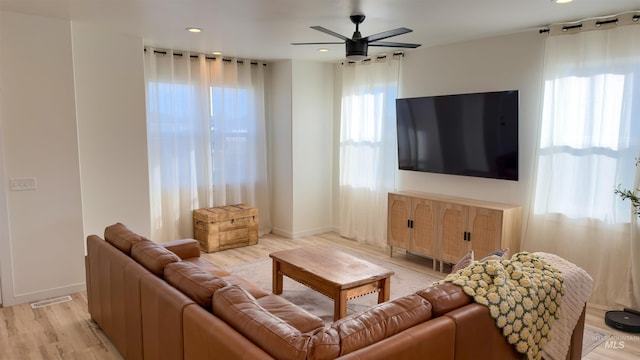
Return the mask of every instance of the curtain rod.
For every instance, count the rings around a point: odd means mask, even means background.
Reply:
[[[196,59],[199,58],[199,55],[204,55],[205,59],[214,61],[218,59],[218,57],[210,56],[206,54],[198,53],[193,54],[188,56],[192,59]],[[169,50],[157,50],[153,49],[154,54],[167,55]],[[184,52],[172,52],[171,55],[180,57],[184,56]],[[230,58],[220,57],[223,62],[231,62],[234,60]],[[245,60],[239,59],[235,59],[236,63],[240,64],[244,64]],[[251,60],[253,61],[248,61],[252,65],[258,65],[261,63]],[[261,64],[266,67],[267,66],[266,62]],[[146,52],[148,48],[144,48],[143,51]]]
[[[565,33],[571,30],[582,30],[586,28],[582,25],[592,25],[592,30],[600,28],[604,25],[611,25],[615,26],[620,25],[629,25],[633,23],[639,23],[640,15],[636,11],[630,12],[615,15],[586,19],[569,23],[552,24],[545,28],[539,30],[539,34],[550,33],[556,31],[560,31]]]
[[[392,54],[393,57],[400,58],[405,56],[404,52],[402,51],[397,51]],[[387,58],[387,54],[381,54],[383,55],[379,55],[375,56],[375,61],[376,60],[383,60]],[[361,63],[366,63],[371,62],[374,58],[369,57],[369,58],[362,60]],[[347,64],[355,64],[358,62],[352,61],[346,61]],[[345,61],[344,61],[340,63],[342,64],[340,65],[345,65]]]

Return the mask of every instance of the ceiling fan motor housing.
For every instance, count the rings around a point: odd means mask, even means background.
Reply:
[[[368,41],[361,41],[345,40],[346,54],[347,57],[354,56],[361,56],[366,57],[368,53]]]

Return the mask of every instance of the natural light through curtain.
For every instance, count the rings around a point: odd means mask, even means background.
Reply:
[[[527,232],[526,248],[559,254],[584,268],[595,279],[591,302],[610,307],[624,306],[637,307],[640,301],[640,239],[638,233],[637,217],[632,214],[630,203],[621,201],[613,192],[617,185],[629,189],[638,187],[640,172],[635,166],[635,158],[640,156],[640,26],[631,25],[605,30],[586,30],[577,34],[550,36],[546,42],[544,70],[544,100],[534,200]]]
[[[397,167],[396,162],[395,101],[397,94],[400,62],[399,58],[383,58],[360,64],[345,64],[342,68],[342,100],[340,150],[340,172],[339,176],[340,192],[340,235],[362,242],[383,246],[386,242],[387,193],[394,190],[394,175]]]
[[[228,59],[207,59],[204,54],[174,53],[170,51],[155,52],[151,47],[145,50],[145,69],[147,101],[147,117],[152,225],[152,240],[162,242],[193,236],[192,210],[200,208],[243,203],[258,207],[260,216],[260,233],[270,232],[270,223],[266,158],[265,104],[264,95],[264,65]]]

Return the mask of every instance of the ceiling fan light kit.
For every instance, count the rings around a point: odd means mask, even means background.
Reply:
[[[299,45],[340,44],[345,43],[346,58],[351,61],[357,62],[362,61],[368,58],[368,46],[406,48],[417,48],[422,44],[416,44],[380,41],[387,38],[411,32],[413,30],[406,28],[400,28],[383,32],[365,37],[362,37],[358,27],[365,19],[365,15],[360,14],[350,15],[351,21],[357,26],[351,38],[342,35],[320,26],[311,26],[312,29],[320,31],[343,40],[343,42],[302,43],[292,43],[292,45]]]

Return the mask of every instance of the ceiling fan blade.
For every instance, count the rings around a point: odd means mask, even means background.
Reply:
[[[369,42],[369,46],[391,47],[408,48],[416,48],[422,45],[421,44],[403,43],[395,42],[391,42],[376,41],[372,42]]]
[[[391,30],[368,36],[363,39],[365,39],[370,42],[380,40],[391,37],[396,36],[407,33],[412,32],[413,30],[406,28],[399,28],[397,29]]]
[[[325,28],[321,26],[311,26],[312,29],[328,34],[346,41],[347,40],[349,40],[349,38]]]
[[[344,44],[344,42],[306,42],[304,43],[291,43],[291,45],[320,45],[337,44]]]

